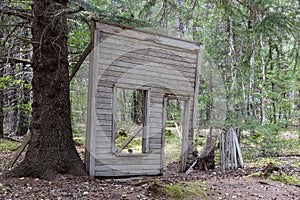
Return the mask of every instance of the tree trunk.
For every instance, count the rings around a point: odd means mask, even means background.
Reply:
[[[74,175],[85,175],[84,166],[75,148],[72,136],[72,131],[71,127],[69,89],[67,38],[67,23],[64,11],[67,7],[67,0],[33,0],[33,22],[32,26],[33,48],[33,55],[32,62],[33,72],[32,89],[33,93],[32,116],[32,135],[25,158],[20,164],[9,173],[10,176],[21,177],[37,177],[45,179],[53,179],[59,173],[66,173]]]
[[[220,134],[220,130],[216,129],[210,128],[210,132],[208,136],[206,138],[206,142],[204,146],[199,155],[198,167],[201,170],[215,169],[215,148],[218,138]]]
[[[0,138],[3,138],[4,136],[4,113],[3,109],[4,105],[4,98],[3,89],[4,88],[0,87]],[[3,73],[4,65],[0,64],[0,78],[3,78]]]

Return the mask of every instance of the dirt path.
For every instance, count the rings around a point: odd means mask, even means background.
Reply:
[[[247,167],[233,171],[221,172],[218,168],[212,171],[206,172],[195,170],[190,174],[177,173],[178,164],[170,164],[162,176],[146,177],[137,177],[129,179],[98,179],[86,177],[76,177],[61,175],[52,181],[28,178],[4,179],[0,174],[0,199],[63,199],[61,200],[70,199],[135,199],[206,199],[211,200],[230,199],[253,200],[258,199],[269,200],[300,200],[300,187],[285,184],[278,182],[265,180],[262,178],[246,178],[247,175],[262,170],[261,168]],[[0,169],[1,174],[3,170],[3,164],[7,163],[11,157],[11,153],[0,153],[1,164]]]

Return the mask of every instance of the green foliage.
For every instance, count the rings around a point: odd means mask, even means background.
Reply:
[[[17,149],[21,143],[19,142],[17,142],[5,139],[1,139],[0,142],[0,151],[13,151]]]
[[[274,163],[278,163],[271,158],[272,157],[282,156],[289,155],[296,155],[300,150],[299,140],[295,131],[283,131],[275,132],[267,131],[270,129],[265,128],[264,130],[257,128],[254,133],[244,132],[242,133],[241,142],[241,146],[244,158],[246,162],[254,162],[260,165],[262,165],[270,162]]]

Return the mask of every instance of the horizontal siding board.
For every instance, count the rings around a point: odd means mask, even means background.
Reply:
[[[102,35],[106,37],[107,41],[106,39],[102,45],[103,47],[108,46],[114,42],[115,41],[119,43],[120,44],[121,43],[128,49],[133,50],[150,47],[158,49],[162,49],[170,51],[174,51],[178,54],[183,57],[187,57],[191,59],[196,59],[198,51],[192,51],[189,49],[179,49],[175,47],[169,46],[164,45],[142,40],[135,38],[129,38],[123,37],[119,35],[121,37],[114,37],[116,36],[115,34],[113,38],[111,37],[112,35],[107,33],[101,32]]]
[[[136,71],[140,71],[140,73],[145,73],[158,72],[164,75],[164,76],[168,75],[172,76],[176,76],[180,75],[187,78],[188,79],[192,80],[195,76],[194,72],[195,70],[194,69],[190,69],[188,70],[184,68],[176,66],[169,65],[157,63],[150,62],[144,63],[146,62],[136,64],[131,61],[133,60],[124,61],[116,60],[112,63],[108,63],[111,64],[108,66],[107,64],[100,62],[99,65],[99,70],[98,75],[102,76],[103,75],[105,71],[117,71],[121,72],[126,73],[129,71],[135,70]],[[107,87],[109,87],[109,84],[107,84]]]
[[[97,119],[101,121],[101,120],[105,120],[112,121],[112,114],[98,114],[97,117]]]
[[[95,171],[95,176],[110,177],[117,176],[115,177],[130,176],[149,175],[159,175],[161,174],[161,170],[159,169],[155,169],[153,170],[146,170],[130,171],[125,172],[119,171],[109,171],[107,172]]]
[[[118,54],[118,53],[111,50],[107,49],[107,51],[101,51],[97,62],[100,67],[99,69],[106,69],[108,66],[113,65],[118,66],[119,63],[120,65],[120,61],[125,63],[129,63],[133,64],[137,67],[146,63],[150,66],[156,67],[158,64],[164,66],[166,66],[172,69],[175,69],[179,71],[194,72],[192,71],[196,72],[196,64],[194,63],[188,63],[183,60],[176,60],[168,59],[164,57],[156,57],[148,55],[142,54],[142,51],[138,52],[133,52],[129,53],[123,52]]]
[[[95,170],[98,171],[104,171],[102,172],[109,171],[116,171],[133,172],[141,170],[150,170],[159,169],[160,167],[160,165],[158,164],[154,164],[150,165],[151,164],[147,165],[105,165],[95,166]]]
[[[157,138],[151,138],[151,136],[149,139],[149,143],[157,144],[161,144],[162,142],[161,137]]]
[[[119,38],[121,36],[125,38],[126,37],[132,39],[137,39],[142,41],[149,42],[166,46],[175,47],[176,49],[180,48],[183,49],[192,50],[194,51],[199,49],[199,44],[194,42],[180,39],[171,37],[169,36],[164,36],[160,34],[151,32],[151,33],[146,31],[140,30],[135,30],[130,28],[119,29],[120,27],[115,26],[102,23],[98,22],[96,26],[99,31],[101,32],[108,33],[108,35],[112,35],[117,34]]]
[[[169,89],[173,93],[178,94],[176,93],[180,94],[184,91],[184,94],[189,94],[191,95],[193,91],[193,85],[189,82],[186,80],[173,80],[169,79],[167,80],[163,80],[157,77],[151,77],[147,76],[147,74],[142,75],[134,74],[136,75],[130,74],[126,74],[126,76],[115,76],[112,74],[108,76],[102,76],[100,80],[104,80],[108,82],[117,83],[117,82],[121,83],[130,84],[143,85],[147,85],[150,87],[160,87]],[[109,93],[101,93],[97,92],[97,97],[110,97],[112,98]]]
[[[142,74],[136,74],[129,72],[126,74],[117,74],[121,72],[108,71],[109,74],[107,74],[102,76],[100,80],[105,80],[108,82],[110,82],[118,87],[122,87],[122,84],[129,84],[138,85],[139,83],[143,84],[140,86],[148,86],[148,88],[152,87],[158,87],[163,89],[162,92],[167,93],[172,93],[176,94],[181,92],[180,91],[184,91],[186,95],[188,92],[191,96],[192,86],[194,83],[190,81],[187,79],[182,79],[178,77],[177,80],[174,76],[174,79],[166,78],[161,78],[158,76],[150,76],[152,75],[146,73]],[[100,92],[106,94],[110,94],[99,91],[96,91],[99,93]],[[176,87],[181,87],[179,88],[178,88],[179,92],[177,92]],[[136,87],[136,89],[142,89],[144,88],[140,88]],[[103,96],[102,94],[102,97],[111,97],[109,96]],[[119,84],[120,86],[117,85]]]
[[[149,146],[150,149],[161,149],[162,148],[162,144],[158,144],[150,143]]]
[[[192,85],[193,83],[195,78],[192,72],[189,72],[179,71],[173,68],[168,67],[164,66],[161,65],[156,67],[150,66],[149,65],[145,63],[145,64],[139,66],[139,68],[127,67],[112,65],[107,68],[98,70],[99,77],[106,76],[113,76],[122,77],[126,76],[129,77],[135,75],[143,75],[147,74],[147,76],[152,77],[164,79],[177,80],[184,80],[189,81]],[[107,87],[107,92],[110,88]],[[104,90],[105,88],[101,89]]]
[[[102,165],[143,165],[147,164],[152,165],[159,165],[160,163],[160,154],[150,154],[149,156],[145,156],[133,157],[129,156],[119,157],[110,155],[105,158],[102,158],[96,159],[95,164],[99,166]]]
[[[181,52],[173,50],[167,50],[163,48],[152,46],[146,46],[136,47],[140,44],[138,43],[135,44],[136,48],[132,45],[134,41],[127,41],[131,43],[130,44],[123,41],[122,41],[118,43],[117,39],[115,44],[114,44],[106,42],[107,43],[102,43],[101,46],[99,53],[102,55],[104,53],[116,55],[116,57],[118,57],[123,56],[125,52],[127,55],[136,54],[143,56],[151,57],[161,59],[159,58],[167,59],[175,61],[178,61],[179,63],[190,64],[196,65],[196,58],[192,58],[197,56],[196,55],[195,53],[189,53]],[[121,45],[125,45],[125,47],[123,46]]]

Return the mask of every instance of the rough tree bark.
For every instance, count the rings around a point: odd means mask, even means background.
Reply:
[[[67,7],[67,0],[33,0],[32,4],[33,14],[32,32],[33,42],[33,56],[32,61],[33,73],[32,88],[33,92],[32,117],[31,129],[32,135],[24,160],[16,167],[10,171],[8,175],[16,177],[24,176],[27,177],[36,177],[46,179],[54,179],[58,173],[66,173],[74,175],[86,175],[83,164],[75,148],[72,137],[72,133],[70,117],[70,109],[69,88],[67,38],[67,25],[65,11]]]
[[[0,87],[0,138],[3,138],[4,136],[4,114],[3,109],[4,105],[2,104],[4,104],[3,100],[4,98],[3,93],[3,89],[4,88]],[[3,71],[4,65],[0,64],[0,78],[4,77],[3,76]]]

